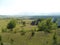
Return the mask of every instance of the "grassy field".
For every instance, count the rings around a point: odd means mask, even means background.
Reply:
[[[11,19],[1,19],[0,22],[0,35],[2,39],[1,40],[3,43],[3,45],[53,45],[53,37],[55,30],[52,30],[52,32],[47,34],[48,33],[46,33],[42,31],[38,31],[40,32],[35,31],[33,36],[31,36],[32,32],[32,30],[36,30],[35,29],[37,30],[38,29],[37,26],[34,26],[30,25],[30,24],[32,20],[22,20],[26,22],[26,26],[23,27],[23,29],[25,32],[24,36],[23,34],[22,36],[22,32],[19,32],[22,30],[22,26],[23,26],[20,22],[20,20],[17,20],[17,24],[15,28],[14,27],[13,32],[2,32],[2,29],[5,29],[7,25],[10,20]],[[56,32],[57,41],[57,45],[60,45],[60,29],[57,29]],[[15,30],[17,33],[14,33]],[[8,30],[8,29],[7,28],[7,30]]]
[[[42,31],[43,32],[35,32],[35,34],[32,38],[31,36],[31,32],[26,32],[25,35],[21,35],[21,33],[15,33],[17,34],[13,33],[0,33],[0,34],[2,37],[2,41],[4,44],[5,45],[11,45],[11,38],[13,41],[12,45],[53,45],[53,36],[54,32],[53,34],[54,30],[52,33],[48,34],[46,34]],[[57,39],[57,43],[60,44],[60,33],[59,35],[60,32],[57,31],[57,35],[56,33]],[[59,31],[60,31],[60,30],[59,29]]]
[[[34,30],[36,28],[38,27],[36,26],[34,26],[30,25],[32,20],[22,20],[26,22],[26,25],[23,27],[22,23],[21,25],[21,20],[17,20],[17,23],[15,28],[13,29],[17,31],[18,31],[22,30],[22,26],[25,31]],[[7,27],[7,25],[11,19],[4,19],[6,20],[2,19],[0,21],[0,33],[2,29]]]

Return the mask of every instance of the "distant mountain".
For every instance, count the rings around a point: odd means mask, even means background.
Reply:
[[[11,16],[4,15],[0,15],[0,18],[9,18]]]
[[[25,16],[15,15],[11,16],[7,15],[0,15],[0,18],[17,18],[22,19],[20,18],[25,19],[33,19],[44,18],[51,18],[49,17],[54,18],[59,18],[60,20],[60,15],[51,15],[45,16],[41,16],[35,15],[37,16]]]

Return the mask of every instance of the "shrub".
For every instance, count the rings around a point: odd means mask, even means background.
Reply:
[[[13,44],[14,40],[12,39],[11,38],[10,43]]]
[[[3,45],[3,42],[1,42],[1,45]]]
[[[31,25],[35,25],[35,21],[33,21],[32,20]]]
[[[53,36],[53,45],[57,45],[57,41],[56,32]]]
[[[42,18],[40,19],[38,19],[31,22],[31,25],[39,25],[37,24],[45,19]]]
[[[31,34],[29,38],[30,40],[35,34],[36,33],[32,30],[31,29]]]
[[[35,33],[33,30],[31,33],[31,37],[33,37]]]
[[[26,32],[23,30],[20,31],[21,35],[25,35]]]
[[[0,43],[2,40],[2,38],[0,34]]]
[[[2,38],[0,34],[0,45],[3,45]]]
[[[51,23],[51,18],[47,18],[49,19],[44,20],[40,22],[39,21],[38,27],[38,31],[42,31],[49,32],[52,30],[57,28],[57,24],[52,22]]]
[[[2,28],[2,32],[7,32],[7,28]]]
[[[26,23],[24,20],[22,23],[25,27]]]
[[[13,27],[14,29],[16,25],[16,21],[14,20],[12,20],[8,23],[7,27],[9,30],[10,28],[12,32],[13,29]]]

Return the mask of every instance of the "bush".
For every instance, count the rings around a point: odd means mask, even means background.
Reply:
[[[16,25],[16,21],[14,20],[12,20],[8,23],[7,27],[9,30],[10,28],[12,32],[13,29],[13,27],[14,29]]]
[[[31,37],[33,37],[35,33],[33,30],[31,33]]]
[[[0,34],[0,43],[2,40],[2,38]]]
[[[31,25],[35,25],[35,21],[33,21],[32,20]]]
[[[45,19],[42,18],[40,19],[38,19],[31,22],[31,25],[39,25],[37,24]]]
[[[30,40],[35,34],[36,33],[32,30],[31,29],[31,34],[29,38]]]
[[[57,45],[57,41],[56,32],[53,36],[53,45]]]
[[[23,30],[20,31],[21,35],[25,35],[26,32]]]
[[[49,19],[44,20],[40,22],[39,21],[38,27],[38,31],[44,31],[49,33],[50,31],[51,33],[51,30],[55,29],[56,31],[57,25],[58,24],[51,22],[51,18],[47,18]]]
[[[22,23],[25,27],[26,23],[24,20]]]
[[[3,42],[1,42],[1,45],[3,45]]]
[[[14,40],[12,39],[11,38],[10,43],[13,44]]]
[[[0,45],[3,45],[2,38],[0,34]]]
[[[7,32],[7,28],[2,28],[2,32]]]

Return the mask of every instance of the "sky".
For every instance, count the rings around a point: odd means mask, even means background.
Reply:
[[[60,13],[60,0],[0,0],[0,15],[39,15],[44,14],[42,15],[47,15],[51,13]]]

